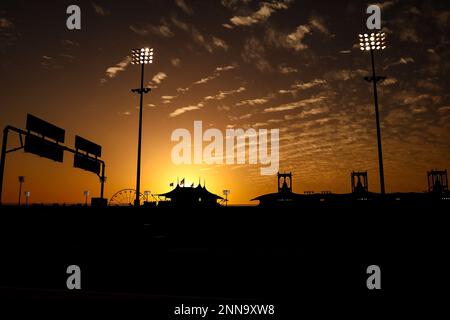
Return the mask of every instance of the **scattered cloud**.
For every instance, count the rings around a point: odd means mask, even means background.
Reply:
[[[97,14],[101,16],[105,16],[109,14],[109,12],[101,6],[93,2],[92,1],[92,5],[94,9],[94,10]]]
[[[192,84],[187,87],[183,87],[177,88],[177,92],[181,93],[185,93],[191,89],[194,85],[204,84],[220,76],[222,72],[227,71],[229,71],[237,68],[237,64],[231,64],[229,65],[219,66],[215,68],[214,72],[212,74],[193,82]]]
[[[399,81],[395,78],[388,78],[381,82],[382,87],[383,86],[388,86],[396,84]]]
[[[323,85],[327,83],[327,81],[322,79],[314,79],[314,80],[307,82],[295,82],[295,83],[291,85],[289,89],[282,89],[278,90],[279,95],[280,94],[290,94],[295,95],[301,90],[305,90],[318,86]]]
[[[387,64],[383,69],[385,70],[391,67],[399,65],[404,65],[415,62],[415,60],[411,57],[401,57],[400,59],[394,62]]]
[[[228,44],[223,40],[219,38],[215,37],[212,38],[213,44],[213,45],[219,48],[223,48],[226,52],[229,48]]]
[[[280,65],[279,67],[278,65],[278,71],[282,74],[298,73],[298,69],[296,68],[284,65]]]
[[[111,79],[115,77],[121,72],[125,71],[126,67],[130,64],[131,60],[131,59],[128,55],[114,66],[106,68],[106,76]]]
[[[259,9],[255,12],[249,15],[245,16],[235,16],[230,19],[231,24],[235,26],[248,26],[266,21],[272,14],[274,12],[278,10],[288,9],[287,1],[280,1],[278,2],[262,2]]]
[[[310,19],[310,24],[312,28],[317,30],[326,35],[330,34],[329,30],[328,29],[325,24],[325,22],[323,18],[318,16],[315,16]]]
[[[3,29],[8,29],[13,28],[14,25],[13,24],[11,21],[5,18],[0,18],[0,30]]]
[[[66,40],[62,40],[61,42],[63,46],[77,47],[81,45],[77,42],[71,40],[65,39]]]
[[[192,8],[188,5],[187,4],[185,0],[175,0],[176,5],[186,13],[190,15],[192,15],[194,12]]]
[[[197,110],[204,107],[204,104],[201,102],[196,105],[192,105],[185,107],[179,108],[175,110],[171,113],[170,112],[169,117],[176,117],[182,114],[190,111]]]
[[[265,114],[266,113],[275,112],[279,112],[292,110],[303,107],[323,101],[326,97],[324,96],[316,96],[318,97],[314,97],[297,101],[280,105],[275,107],[272,107],[264,109]]]
[[[208,101],[213,100],[217,101],[222,100],[231,95],[245,91],[247,89],[244,87],[240,87],[237,89],[226,91],[220,91],[216,94],[211,96],[207,96],[203,98],[200,102],[194,105],[190,105],[185,107],[178,108],[171,113],[170,112],[169,117],[173,118],[190,111],[198,110],[204,107]]]
[[[149,84],[150,88],[154,89],[158,87],[162,82],[164,80],[168,77],[166,73],[162,72],[159,72],[153,76],[152,79]]]
[[[184,22],[180,20],[174,16],[172,16],[171,20],[174,25],[179,29],[185,32],[190,36],[194,43],[203,48],[209,53],[213,53],[214,48],[219,48],[227,50],[228,46],[224,41],[216,37],[206,36],[199,31],[194,25]]]
[[[269,98],[257,98],[255,99],[250,99],[241,101],[235,104],[237,106],[249,105],[251,106],[260,105],[265,103],[269,101]]]
[[[253,64],[260,71],[271,71],[272,68],[268,61],[266,57],[266,52],[264,47],[258,39],[254,37],[251,37],[246,40],[244,44],[243,51],[241,54],[243,61]]]
[[[241,86],[238,89],[226,91],[220,91],[215,95],[211,96],[207,96],[203,99],[206,101],[211,100],[220,100],[224,99],[228,96],[233,94],[242,92],[246,90],[246,88]]]
[[[325,35],[329,35],[328,28],[325,26],[324,21],[321,17],[316,16],[316,17],[311,18],[307,24],[300,25],[292,32],[287,34],[276,30],[277,29],[269,28],[266,31],[266,42],[276,47],[281,47],[289,49],[293,49],[296,51],[302,51],[308,48],[308,45],[304,41],[305,37],[312,34],[315,30]]]
[[[147,25],[141,26],[142,27],[132,25],[128,28],[132,31],[137,34],[143,36],[151,34],[162,37],[166,38],[170,38],[174,36],[174,34],[171,30],[168,25],[164,24],[155,26],[156,25],[145,24]]]
[[[180,67],[181,63],[181,59],[179,58],[172,58],[171,60],[171,64],[175,67]]]
[[[439,108],[438,107],[438,112],[442,113],[445,112],[450,112],[450,106],[444,106]]]

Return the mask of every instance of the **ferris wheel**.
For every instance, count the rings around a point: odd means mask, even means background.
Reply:
[[[136,190],[134,189],[122,189],[114,194],[109,201],[109,206],[133,206],[136,198]],[[140,192],[139,197],[139,199],[141,206],[146,199],[146,196]]]

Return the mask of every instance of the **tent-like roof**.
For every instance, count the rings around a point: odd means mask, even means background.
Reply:
[[[204,185],[203,188],[200,184],[195,187],[181,187],[181,186],[177,184],[177,186],[172,190],[166,193],[160,194],[157,195],[159,196],[163,196],[171,199],[179,197],[206,198],[215,199],[215,200],[219,199],[223,199],[223,198],[219,196],[208,191]]]

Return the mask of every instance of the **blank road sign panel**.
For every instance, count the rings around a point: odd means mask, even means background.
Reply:
[[[36,133],[64,144],[65,136],[65,130],[45,121],[30,114],[27,114],[27,119],[26,128],[28,131],[32,131]]]
[[[30,153],[36,154],[36,155],[50,159],[59,162],[63,162],[64,150],[62,146],[55,143],[33,135],[28,134],[25,138],[25,142],[24,151]]]
[[[101,146],[81,137],[77,135],[76,137],[75,135],[75,149],[81,150],[86,152],[97,157],[101,157]]]
[[[74,167],[78,168],[98,174],[100,174],[100,163],[98,160],[94,159],[82,154],[75,154],[74,157]]]

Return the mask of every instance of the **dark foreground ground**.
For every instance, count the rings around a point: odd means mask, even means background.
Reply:
[[[448,205],[381,205],[372,203],[337,208],[271,209],[232,207],[201,211],[118,208],[48,207],[2,207],[0,217],[0,304],[19,303],[23,306],[32,305],[42,309],[63,305],[73,310],[88,307],[111,311],[125,306],[134,311],[140,310],[140,319],[202,319],[198,316],[174,316],[176,306],[208,306],[216,311],[207,315],[205,319],[301,319],[306,312],[313,312],[315,319],[325,315],[356,315],[361,320],[377,314],[385,317],[427,307],[426,301],[433,301],[433,311],[447,301],[449,265],[449,244]],[[251,315],[234,317],[218,315],[219,306],[232,304],[257,305],[275,305],[275,315]],[[81,290],[68,290],[66,286],[66,268],[73,263],[81,268]],[[366,268],[373,263],[381,268],[381,290],[368,290],[366,286]],[[127,319],[136,319],[128,314]]]

